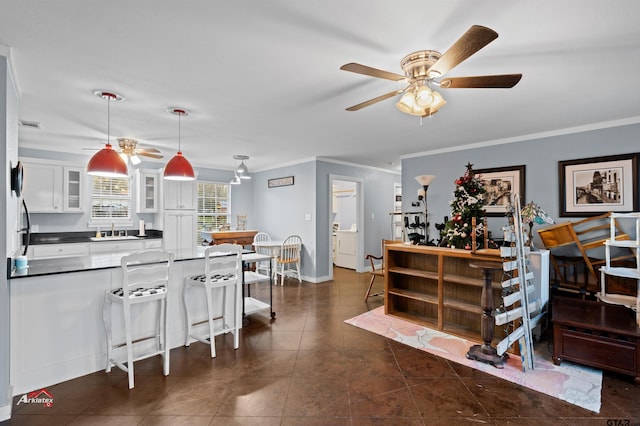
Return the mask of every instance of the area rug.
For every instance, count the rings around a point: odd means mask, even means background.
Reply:
[[[444,358],[543,393],[594,412],[599,413],[601,404],[602,374],[600,370],[578,365],[564,360],[559,367],[553,364],[546,344],[541,343],[534,348],[535,356],[535,369],[523,372],[520,357],[511,355],[501,370],[490,365],[467,359],[464,355],[474,342],[428,328],[384,314],[384,307],[380,307],[345,321],[347,323],[418,349]]]

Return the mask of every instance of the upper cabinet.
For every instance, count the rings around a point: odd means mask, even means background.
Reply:
[[[196,210],[196,191],[197,185],[195,180],[189,181],[183,181],[169,180],[163,179],[163,206],[165,210]]]
[[[140,170],[136,170],[137,196],[137,213],[158,213],[158,177],[159,175],[157,171],[149,170]]]
[[[64,166],[62,170],[63,174],[63,212],[84,212],[84,197],[85,189],[84,190],[85,179],[84,168]]]
[[[50,164],[25,162],[24,164],[23,195],[30,211],[34,213],[71,213],[84,212],[84,192],[85,174],[82,168]]]
[[[23,197],[31,213],[62,213],[62,208],[63,190],[62,166],[24,162],[23,193]]]

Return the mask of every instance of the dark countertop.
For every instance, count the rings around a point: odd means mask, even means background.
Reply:
[[[85,231],[83,232],[70,232],[48,233],[30,233],[29,245],[54,244],[81,243],[87,243],[93,241],[90,239],[96,236],[96,231]],[[127,230],[127,235],[147,239],[155,239],[162,238],[164,232],[157,230],[147,230],[145,236],[138,236],[138,230]],[[109,237],[105,237],[106,240]]]
[[[98,270],[102,269],[121,268],[121,257],[132,253],[121,252],[119,253],[110,253],[81,256],[30,260],[27,268],[21,270],[11,267],[8,276],[9,279],[15,279],[60,274]],[[207,247],[201,246],[197,246],[195,255],[175,258],[176,262],[186,261],[200,259],[204,258],[204,252]],[[250,251],[245,250],[243,256],[254,257],[264,257],[264,255],[257,255]],[[258,260],[265,260],[263,259],[253,259],[253,261]]]

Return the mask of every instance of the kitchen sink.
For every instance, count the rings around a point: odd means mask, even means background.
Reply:
[[[92,241],[112,241],[131,240],[135,240],[140,239],[136,236],[104,236],[99,238],[95,237],[90,237],[91,242]]]

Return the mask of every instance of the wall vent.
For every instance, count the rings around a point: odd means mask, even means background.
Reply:
[[[25,127],[37,129],[41,129],[41,123],[36,121],[19,120],[19,122],[20,126]]]

